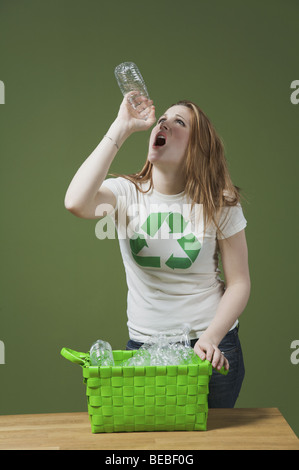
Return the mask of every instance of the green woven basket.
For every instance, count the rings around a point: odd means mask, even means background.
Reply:
[[[175,366],[148,366],[122,367],[117,365],[133,356],[137,351],[129,351],[117,350],[113,351],[114,360],[116,365],[111,367],[103,367],[91,366],[89,353],[77,352],[67,348],[62,348],[61,355],[65,358],[81,366],[83,370],[83,379],[86,386],[86,392],[92,433],[117,432],[152,431],[202,431],[207,429],[209,380],[212,373],[211,362],[203,361],[196,355],[192,364]],[[227,374],[223,367],[219,372],[223,374]]]

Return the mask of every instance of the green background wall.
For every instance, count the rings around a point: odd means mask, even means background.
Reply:
[[[76,170],[99,142],[117,113],[122,98],[113,75],[114,67],[122,61],[131,60],[138,64],[160,115],[172,102],[186,98],[196,101],[208,114],[224,141],[233,181],[242,188],[247,201],[242,204],[248,223],[247,233],[253,294],[241,319],[240,335],[243,345],[247,374],[237,407],[278,407],[295,432],[299,435],[298,386],[299,366],[291,362],[291,342],[299,339],[298,301],[297,194],[298,182],[299,106],[291,102],[291,82],[299,79],[297,46],[299,5],[297,1],[178,0],[109,0],[0,0],[0,79],[5,85],[5,104],[0,107],[0,154],[1,254],[0,339],[5,345],[5,364],[0,364],[0,414],[11,414],[86,411],[85,391],[80,368],[65,361],[59,354],[63,346],[86,351],[95,339],[101,338],[110,342],[114,349],[124,348],[127,341],[126,312],[126,282],[117,240],[99,241],[95,235],[96,221],[78,219],[64,209],[64,196],[69,183]],[[135,134],[126,142],[113,163],[112,171],[128,173],[139,169],[145,160],[149,133]]]

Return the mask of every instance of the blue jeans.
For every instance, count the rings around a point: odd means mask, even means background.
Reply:
[[[210,380],[209,387],[208,404],[209,408],[233,408],[239,395],[244,378],[245,372],[242,350],[238,334],[239,327],[237,327],[227,333],[218,346],[228,360],[229,364],[229,372],[225,377],[213,369],[212,375]],[[135,350],[140,348],[144,344],[129,339],[126,349],[129,350]],[[197,339],[191,341],[191,345],[193,348],[197,340]]]

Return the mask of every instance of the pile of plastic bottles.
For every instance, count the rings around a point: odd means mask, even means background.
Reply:
[[[149,366],[172,365],[179,365],[191,363],[195,354],[193,348],[181,342],[174,342],[170,341],[168,336],[160,335],[158,337],[154,338],[152,342],[148,344],[144,344],[133,356],[122,363],[122,367],[131,366]]]
[[[180,333],[160,334],[151,338],[149,342],[144,344],[136,351],[132,357],[124,361],[120,366],[124,367],[133,366],[147,366],[174,365],[191,364],[195,356],[194,350],[190,345],[190,339],[189,337],[190,327],[185,325]],[[91,347],[90,352],[91,364],[99,366],[115,366],[113,357],[111,345],[104,341],[98,340]]]

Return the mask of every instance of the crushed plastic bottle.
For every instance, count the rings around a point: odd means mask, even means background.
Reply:
[[[158,366],[191,364],[196,355],[195,354],[193,349],[190,345],[190,336],[189,338],[190,329],[190,325],[183,325],[183,330],[177,332],[173,332],[165,334],[161,334],[152,337],[148,343],[143,344],[139,350],[135,353],[133,357],[121,363],[123,367],[132,366]]]
[[[157,342],[156,344],[152,345],[149,349],[151,359],[150,361],[150,365],[156,365],[154,366],[165,365],[179,365],[186,364],[191,362],[194,355],[193,349],[186,346],[180,343],[162,343]]]
[[[111,345],[107,342],[102,340],[98,340],[94,343],[93,343],[90,349],[90,357],[91,365],[94,366],[115,366],[112,349]]]
[[[182,336],[182,340],[184,343],[186,347],[191,347],[190,335],[191,327],[189,324],[185,323],[183,326]]]
[[[136,91],[145,96],[149,99],[149,95],[143,78],[136,64],[132,62],[125,62],[120,64],[116,67],[114,72],[117,82],[122,93],[124,95],[132,91]]]
[[[150,351],[149,351],[145,348],[141,347],[132,357],[126,360],[121,364],[119,364],[123,367],[142,366],[147,366],[151,365],[151,358]]]
[[[190,334],[191,328],[189,324],[185,323],[184,323],[181,328],[177,330],[173,330],[166,333],[161,333],[156,336],[152,337],[150,341],[148,342],[153,343],[151,342],[163,344],[163,341],[166,345],[168,344],[179,343],[187,347],[191,347]]]

